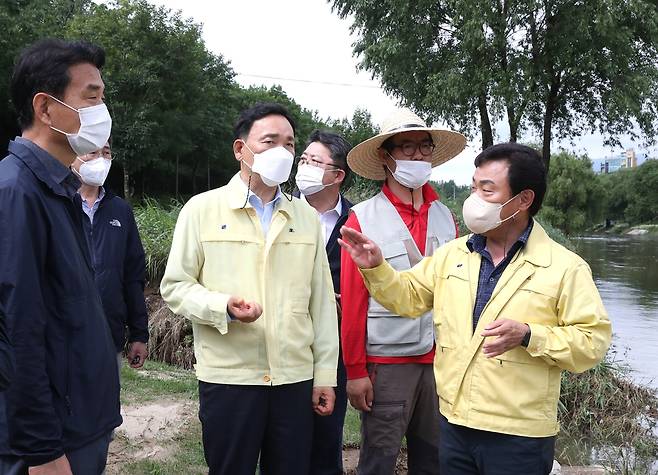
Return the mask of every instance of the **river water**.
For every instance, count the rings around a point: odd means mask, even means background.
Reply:
[[[577,252],[590,264],[594,278],[613,326],[613,342],[617,360],[628,364],[633,371],[634,380],[658,389],[658,234],[638,236],[597,236],[583,237],[576,240]]]

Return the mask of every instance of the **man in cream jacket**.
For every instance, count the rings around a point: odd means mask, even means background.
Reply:
[[[333,409],[338,351],[336,304],[320,223],[314,210],[296,198],[284,196],[279,187],[290,175],[294,150],[294,123],[285,108],[274,104],[259,104],[242,112],[235,127],[233,151],[241,169],[226,186],[193,197],[182,209],[176,226],[170,255],[161,287],[162,296],[174,312],[192,320],[193,326],[204,452],[211,474],[253,474],[260,457],[260,467],[267,473],[308,473],[313,414],[328,415]]]

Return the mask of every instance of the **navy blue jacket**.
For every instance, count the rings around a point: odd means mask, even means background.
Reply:
[[[9,386],[13,370],[13,362],[11,356],[11,350],[10,343],[7,336],[6,329],[5,314],[0,307],[0,392],[5,390]]]
[[[342,205],[341,214],[330,236],[326,246],[326,251],[328,258],[335,293],[340,294],[340,280],[341,258],[341,248],[337,241],[340,236],[340,229],[345,223],[348,217],[350,208],[353,206],[341,193],[340,197]]]
[[[81,214],[73,200],[80,183],[69,170],[48,153],[28,140],[18,138],[9,144],[9,154],[0,164],[0,304],[6,314],[7,330],[13,353],[14,373],[9,389],[0,395],[0,454],[19,456],[29,465],[43,464],[93,441],[121,424],[119,409],[119,386],[115,348],[94,281],[89,254],[82,227]]]
[[[131,206],[125,201],[107,190],[96,211],[92,223],[88,215],[82,211],[81,197],[77,194],[75,200],[82,217],[96,282],[117,352],[122,350],[126,342],[126,325],[128,328],[128,342],[138,341],[146,343],[148,339],[148,319],[144,296],[145,268],[145,256]]]

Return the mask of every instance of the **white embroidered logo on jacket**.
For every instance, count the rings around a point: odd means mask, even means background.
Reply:
[[[110,221],[109,220],[109,224],[116,227],[121,227],[121,224],[119,220],[115,219],[114,219]]]

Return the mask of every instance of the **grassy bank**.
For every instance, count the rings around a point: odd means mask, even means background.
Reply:
[[[562,430],[558,439],[556,458],[567,465],[582,465],[597,462],[612,468],[614,473],[627,474],[653,473],[649,467],[657,458],[656,430],[658,418],[658,400],[654,391],[633,382],[628,369],[615,360],[614,351],[604,361],[592,370],[580,375],[567,374],[563,376],[559,415]],[[192,330],[189,322],[173,315],[155,293],[148,297],[151,336],[150,349],[152,358],[182,368],[191,368],[194,360]],[[147,254],[148,278],[151,284],[157,286],[163,273],[180,204],[161,205],[153,201],[147,201],[144,205],[137,207],[135,213]],[[143,380],[143,375],[126,377],[128,385],[135,383],[130,391],[140,395],[140,390],[134,386],[145,384],[143,399],[149,402],[149,394],[196,401],[196,386],[190,372],[179,373],[184,382],[159,379],[155,381]],[[181,433],[175,450],[192,451],[197,454],[181,455],[181,459],[193,464],[198,461],[200,436],[197,422],[192,422]],[[347,447],[358,446],[360,425],[358,414],[350,408],[345,425],[344,440]],[[139,461],[141,471],[125,473],[182,473],[157,468],[159,461]],[[357,200],[374,192],[370,183],[355,183],[353,199]],[[570,241],[560,230],[544,225],[549,235],[560,243],[572,249]],[[658,224],[650,228],[658,233]],[[157,372],[170,371],[163,366]]]
[[[625,475],[654,473],[650,465],[656,461],[656,442],[651,433],[656,421],[656,403],[655,394],[630,382],[624,368],[608,359],[592,371],[579,375],[565,375],[563,382],[563,396],[560,402],[560,417],[562,428],[557,443],[556,458],[564,465],[604,464],[612,473]],[[141,372],[124,367],[122,371],[122,405],[129,415],[124,417],[128,424],[131,414],[143,415],[137,423],[140,430],[120,428],[110,450],[108,475],[119,474],[136,475],[201,474],[207,471],[203,456],[200,424],[197,417],[198,405],[197,383],[193,372],[157,362],[149,361]],[[344,445],[346,449],[358,447],[360,422],[358,412],[348,406],[344,430]],[[153,407],[162,408],[161,412],[153,412]],[[149,432],[148,425],[154,425],[155,429]]]

